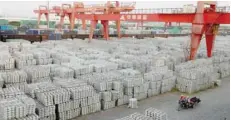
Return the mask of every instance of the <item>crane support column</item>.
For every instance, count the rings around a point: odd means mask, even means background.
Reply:
[[[205,32],[206,40],[207,49],[207,53],[208,57],[211,56],[212,52],[213,44],[215,36],[216,35],[212,34],[211,25],[213,24],[207,25],[204,22],[204,14],[205,10],[204,5],[206,4],[210,4],[210,9],[214,9],[215,12],[216,2],[214,1],[199,1],[197,5],[197,9],[196,12],[195,17],[192,23],[192,29],[191,42],[191,46],[189,59],[192,60],[194,59],[197,51],[200,44],[201,39],[204,33]],[[206,30],[206,33],[205,31]]]
[[[62,27],[64,22],[64,17],[66,16],[61,16],[60,22],[59,31],[62,31]]]
[[[120,27],[121,23],[120,25],[120,20],[116,21],[117,32],[118,38],[121,38],[121,34]]]
[[[214,46],[215,36],[216,38],[216,33],[218,30],[219,25],[215,24],[216,25],[209,24],[211,25],[207,25],[206,27],[206,31],[205,35],[206,39],[207,52],[207,56],[210,57],[212,56],[212,51]]]
[[[72,31],[74,28],[75,23],[74,10],[72,8],[72,13],[70,14],[69,15],[70,27]]]
[[[101,23],[102,24],[104,29],[103,28],[104,33],[103,31],[104,37],[107,41],[108,39],[109,41],[109,21],[107,20],[102,20]]]
[[[38,15],[37,28],[39,28],[41,17],[42,14],[40,12]]]
[[[45,17],[47,22],[47,26],[49,23],[49,14],[47,13],[45,13]],[[47,29],[49,29],[48,27]]]
[[[96,27],[96,25],[98,21],[96,20],[91,20],[91,23],[89,37],[89,41],[90,43],[93,37],[94,31]]]
[[[86,30],[86,20],[83,19],[82,22],[82,29],[85,30]]]
[[[203,29],[203,25],[202,24],[200,29],[198,29],[202,32],[200,33],[192,33],[191,38],[191,46],[189,59],[192,60],[194,59],[197,51],[200,44],[201,39],[204,31]],[[196,31],[191,31],[194,32]]]

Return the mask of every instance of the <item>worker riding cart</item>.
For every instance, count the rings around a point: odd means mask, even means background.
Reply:
[[[192,108],[197,105],[197,104],[201,102],[200,98],[194,97],[190,98],[187,96],[181,95],[180,100],[178,102],[178,109],[176,110],[180,111],[181,109],[185,109]]]

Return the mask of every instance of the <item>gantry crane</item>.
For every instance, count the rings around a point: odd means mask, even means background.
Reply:
[[[40,5],[38,10],[34,10],[35,13],[38,13],[37,28],[39,28],[40,21],[41,19],[41,17],[44,13],[47,23],[49,20],[49,11],[47,7],[47,6]]]
[[[87,20],[91,21],[89,40],[91,40],[93,36],[93,32],[96,26],[96,24],[99,20],[103,24],[104,30],[104,36],[107,40],[109,39],[108,30],[108,25],[109,21],[116,21],[117,25],[117,33],[120,38],[120,21],[146,22],[161,22],[170,23],[174,22],[179,23],[192,23],[191,45],[189,58],[190,60],[194,59],[201,40],[204,33],[205,34],[207,50],[207,56],[210,57],[212,56],[212,51],[215,38],[217,32],[220,24],[230,24],[230,18],[229,7],[221,8],[223,9],[217,8],[217,4],[214,0],[213,2],[207,1],[198,1],[197,6],[195,13],[189,13],[175,12],[180,8],[172,9],[161,9],[153,10],[151,13],[149,8],[148,13],[144,12],[145,10],[141,12],[134,10],[135,3],[124,5],[117,2],[112,2],[108,1],[105,5],[101,6],[84,7],[83,3],[75,3],[72,8],[68,8],[66,11],[70,13],[71,11],[71,17],[69,17],[71,20],[71,27],[73,30],[74,19]],[[205,8],[204,5],[209,5],[209,7]]]

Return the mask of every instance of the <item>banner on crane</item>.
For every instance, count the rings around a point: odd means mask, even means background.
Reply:
[[[121,15],[120,20],[147,20],[147,15]]]

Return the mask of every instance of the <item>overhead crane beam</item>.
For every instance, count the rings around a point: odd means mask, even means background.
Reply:
[[[192,23],[196,14],[195,13],[185,14],[181,13],[183,14],[178,13],[180,14],[112,14],[114,15],[108,14],[96,14],[98,15],[90,14],[81,14],[74,16],[78,19],[95,20],[106,20],[113,21],[118,20],[122,21],[139,22],[141,21],[146,22],[173,22],[188,23]],[[209,23],[226,24],[230,24],[230,13],[204,13],[202,14],[204,19],[204,23]],[[219,20],[218,18],[215,22],[214,20],[219,16]],[[134,15],[134,20],[133,18]]]

